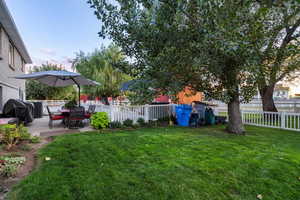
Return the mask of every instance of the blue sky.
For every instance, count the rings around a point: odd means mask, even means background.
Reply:
[[[69,66],[67,61],[75,56],[75,52],[79,52],[79,50],[86,52],[90,52],[102,45],[107,46],[110,42],[99,37],[98,33],[100,29],[100,21],[97,19],[92,10],[86,2],[86,0],[5,0],[8,7],[12,15],[20,33],[35,64],[40,64],[48,61],[54,63],[58,63]]]

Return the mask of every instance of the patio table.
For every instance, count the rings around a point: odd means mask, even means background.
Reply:
[[[61,109],[57,111],[61,112],[59,113],[70,113],[70,109]]]
[[[68,122],[69,124],[69,121],[71,109],[67,109],[63,108],[61,109],[59,109],[58,112],[60,112],[63,117],[64,115],[64,117],[63,121],[62,121],[65,126],[69,126]]]

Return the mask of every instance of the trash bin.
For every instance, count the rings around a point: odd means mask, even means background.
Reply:
[[[189,121],[190,115],[192,111],[192,107],[190,105],[186,105],[184,104],[182,105],[177,105],[175,108],[177,120],[178,125],[181,126],[189,126]]]
[[[200,119],[204,120],[205,118],[205,110],[207,106],[207,104],[205,103],[198,102],[200,103],[196,102],[195,103],[195,108],[198,112],[199,116],[199,120]]]
[[[205,111],[205,121],[206,125],[214,125],[215,123],[215,116],[212,109],[211,108],[207,108]]]
[[[43,103],[41,102],[35,102],[33,103],[34,105],[34,118],[42,118],[43,114]]]

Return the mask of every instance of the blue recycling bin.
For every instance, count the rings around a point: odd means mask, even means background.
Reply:
[[[189,126],[189,119],[192,111],[192,107],[190,105],[186,105],[185,104],[181,105],[177,105],[175,108],[177,120],[178,125],[181,126]]]

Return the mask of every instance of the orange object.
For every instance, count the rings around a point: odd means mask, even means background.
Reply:
[[[190,104],[194,101],[202,101],[204,100],[204,96],[203,93],[199,92],[196,92],[192,91],[189,87],[186,87],[183,91],[179,92],[177,96],[178,100],[178,103],[181,104]]]

